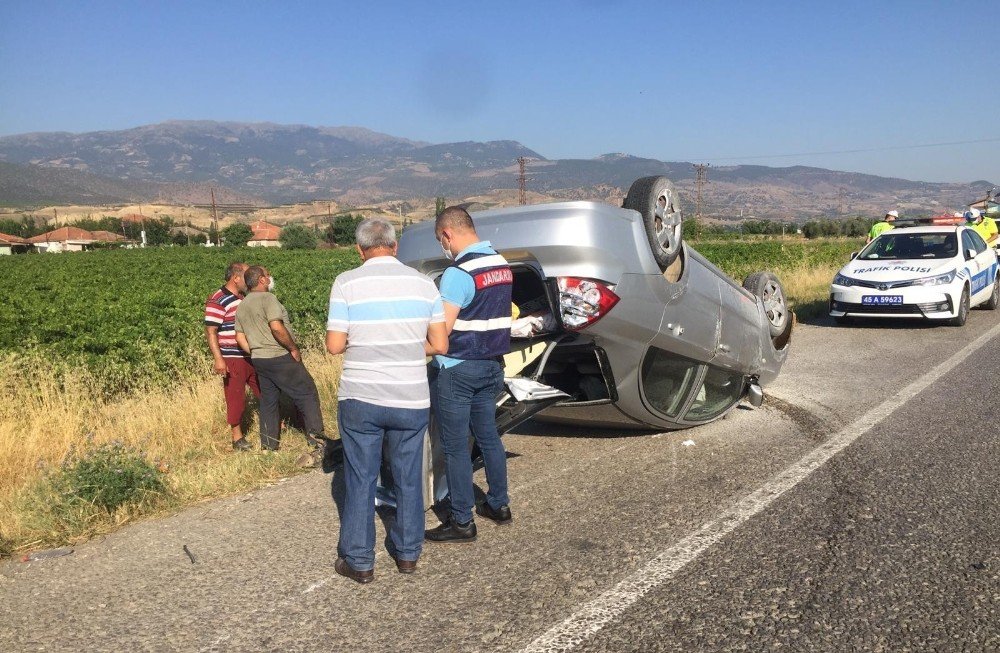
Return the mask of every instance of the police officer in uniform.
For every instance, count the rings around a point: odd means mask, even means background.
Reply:
[[[885,214],[883,220],[873,225],[870,230],[867,241],[867,243],[870,243],[882,233],[894,228],[893,222],[897,219],[899,214],[897,210],[891,210]]]
[[[968,226],[971,226],[986,242],[988,246],[993,247],[997,245],[998,233],[997,225],[993,219],[983,215],[978,209],[970,209],[964,213]]]
[[[504,376],[502,358],[510,349],[512,273],[507,261],[492,248],[490,242],[480,240],[468,211],[459,207],[448,207],[436,218],[435,233],[445,254],[453,262],[443,273],[440,287],[449,339],[448,354],[435,356],[430,371],[432,406],[446,463],[447,482],[451,503],[449,515],[444,524],[425,532],[426,539],[435,542],[458,542],[475,540],[477,533],[472,511],[501,525],[512,520],[507,485],[506,453],[495,424],[496,397],[502,389]],[[470,430],[482,454],[488,487],[486,500],[474,507],[473,472],[469,444]]]

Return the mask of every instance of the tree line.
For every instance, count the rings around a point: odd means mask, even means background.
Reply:
[[[181,223],[168,216],[146,218],[143,222],[111,216],[78,219],[54,226],[47,220],[25,215],[21,219],[7,218],[0,219],[0,232],[24,238],[30,238],[64,226],[74,227],[90,231],[106,231],[122,235],[127,240],[138,242],[142,240],[141,232],[145,229],[147,246],[174,245],[178,246],[203,245],[208,242],[237,247],[245,247],[254,234],[247,223],[234,223],[218,231],[213,224],[204,230],[192,226],[190,221]],[[345,214],[338,216],[324,228],[314,224],[312,228],[299,224],[290,224],[282,228],[279,241],[285,249],[316,249],[321,242],[330,245],[350,245],[355,243],[355,230],[363,219],[363,215]],[[111,248],[119,244],[107,243]],[[410,221],[405,220],[404,229]],[[200,233],[191,234],[193,229]]]
[[[696,218],[685,219],[682,226],[684,238],[694,240],[702,238],[723,239],[735,239],[745,235],[784,235],[795,234],[800,231],[805,238],[810,239],[825,237],[863,237],[867,235],[872,225],[879,220],[862,216],[840,219],[815,219],[802,223],[798,223],[768,220],[745,220],[741,223],[725,224],[704,224]]]

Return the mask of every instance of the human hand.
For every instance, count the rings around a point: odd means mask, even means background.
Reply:
[[[289,351],[292,357],[295,361],[301,362],[301,355],[300,351],[296,348],[293,349]]]
[[[214,359],[213,369],[213,373],[223,376],[227,374],[228,370],[224,359],[220,357]]]

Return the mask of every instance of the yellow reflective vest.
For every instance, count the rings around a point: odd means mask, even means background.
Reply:
[[[893,229],[893,225],[891,223],[884,221],[880,221],[872,226],[869,233],[869,240],[873,240],[877,237],[882,233],[889,230]]]
[[[984,217],[978,224],[974,224],[973,228],[983,239],[985,241],[992,246],[995,243],[990,243],[990,238],[998,234],[998,228],[995,221],[992,218]]]

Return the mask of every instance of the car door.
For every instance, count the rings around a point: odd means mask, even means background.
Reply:
[[[685,268],[679,283],[683,291],[674,295],[665,306],[659,331],[650,344],[700,362],[707,362],[713,358],[717,349],[722,327],[723,299],[720,289],[720,280],[702,261],[700,255],[688,249],[686,253]]]
[[[967,258],[969,250],[973,250],[975,255],[971,260],[967,260],[967,265],[970,275],[971,295],[973,304],[977,304],[979,300],[984,300],[992,293],[992,285],[997,271],[997,257],[995,251],[988,247],[980,235],[971,229],[964,229],[963,234],[963,253]]]

